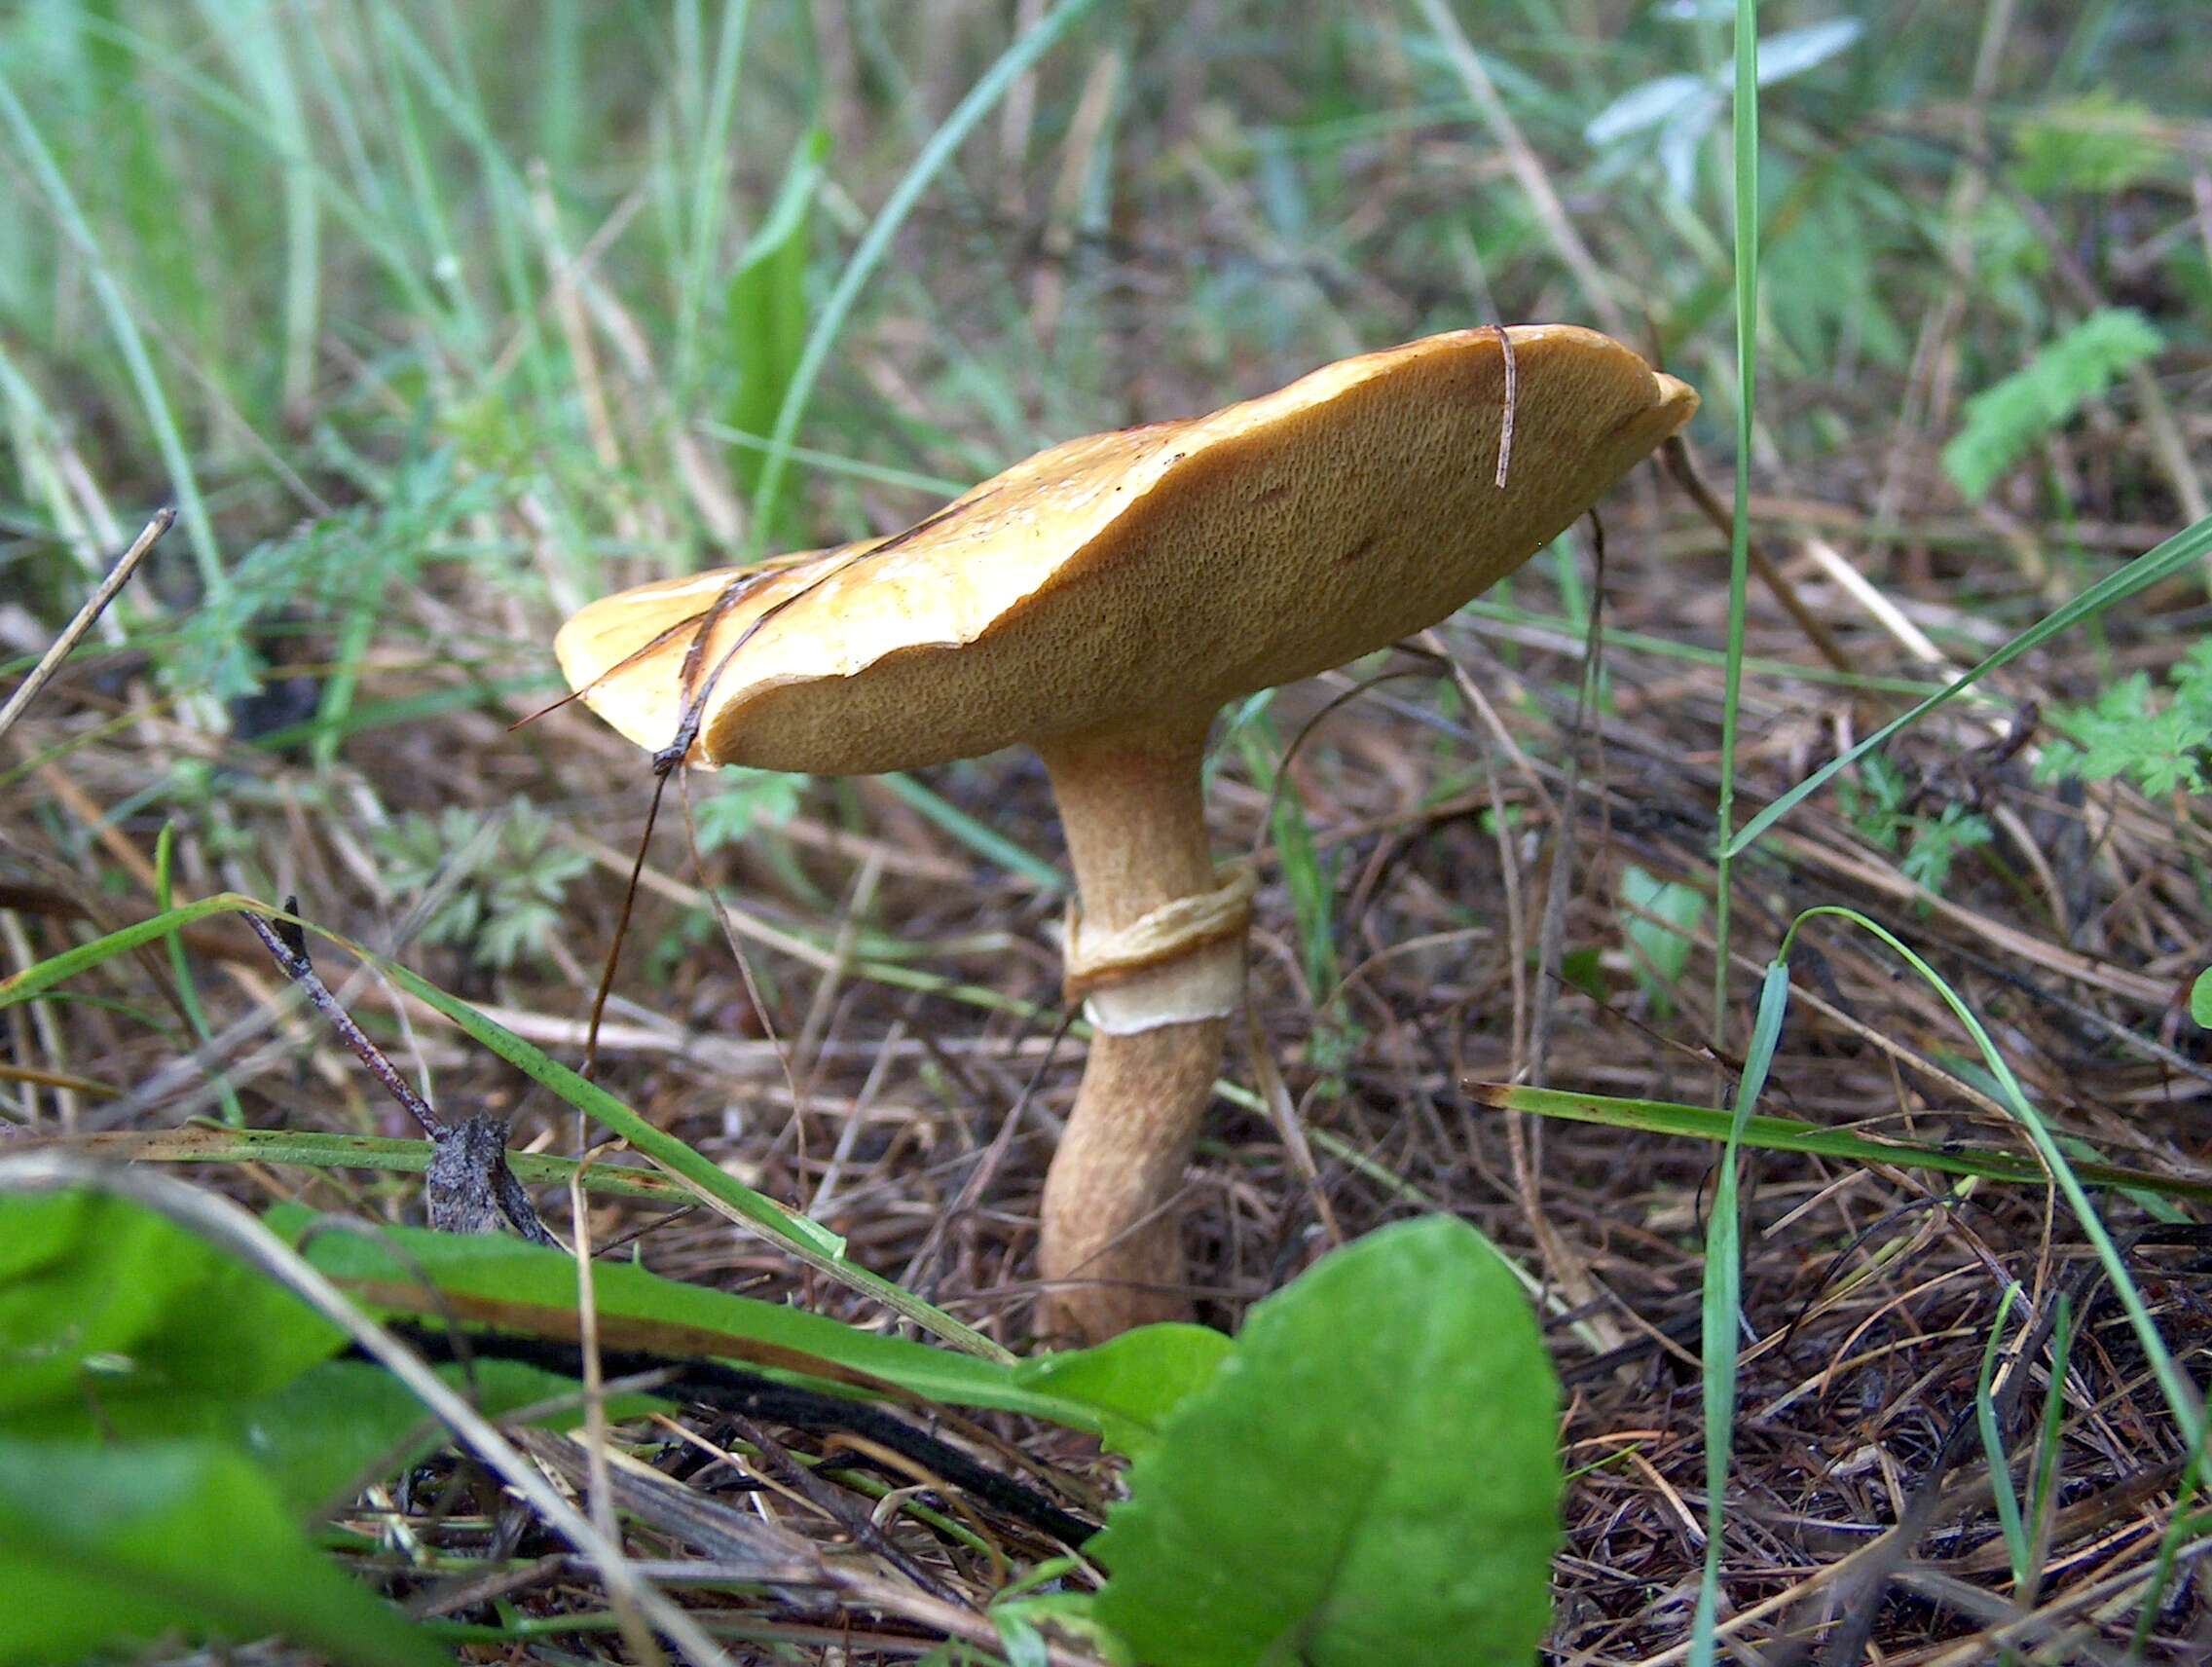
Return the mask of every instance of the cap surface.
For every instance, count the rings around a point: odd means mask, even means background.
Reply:
[[[1507,485],[1494,484],[1506,406],[1506,356],[1496,329],[1454,332],[1329,365],[1275,392],[1203,416],[1070,440],[1015,464],[904,533],[795,558],[772,569],[725,570],[640,587],[590,605],[564,625],[554,645],[565,676],[595,711],[633,742],[657,751],[677,738],[687,700],[705,699],[690,760],[831,774],[905,769],[1072,734],[1199,722],[1230,698],[1323,671],[1436,622],[1526,560],[1690,417],[1698,396],[1611,339],[1572,325],[1514,326],[1513,427]]]

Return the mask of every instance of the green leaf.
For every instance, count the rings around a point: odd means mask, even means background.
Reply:
[[[2162,798],[2178,791],[2194,794],[2205,791],[2202,758],[2212,739],[2212,710],[2206,703],[2207,682],[2201,644],[2171,670],[2172,698],[2155,705],[2150,677],[2141,671],[2107,685],[2089,705],[2052,708],[2047,721],[2071,739],[2072,745],[2047,747],[2036,772],[2040,778],[2100,780],[2128,775],[2146,795]]]
[[[395,1667],[434,1667],[452,1657],[315,1554],[267,1483],[244,1459],[212,1442],[174,1442],[107,1448],[0,1440],[0,1663],[71,1660],[182,1629],[193,1636],[243,1641],[275,1634],[342,1661]]]
[[[2120,98],[2108,89],[2100,89],[2044,110],[2023,121],[2013,133],[2013,181],[2026,196],[2045,201],[2065,193],[2085,192],[2112,198],[2160,171],[2167,164],[2168,149],[2156,133],[2154,116],[2139,102]]]
[[[2163,344],[2159,333],[2141,314],[2129,309],[2104,309],[2090,315],[2061,337],[2046,345],[2029,363],[1968,400],[1962,427],[1940,454],[1943,467],[1964,497],[1978,501],[2033,445],[2070,421],[2084,402],[2102,395],[2120,375],[2157,352]]]
[[[1226,1335],[1206,1327],[1178,1322],[1143,1326],[1091,1349],[1039,1357],[1015,1367],[1015,1382],[1095,1409],[1101,1414],[1101,1437],[1105,1447],[1134,1458],[1151,1446],[1165,1420],[1186,1397],[1209,1385],[1235,1345]]]
[[[1707,906],[1704,894],[1684,882],[1662,882],[1639,868],[1630,865],[1621,874],[1624,934],[1635,952],[1634,969],[1640,985],[1645,990],[1655,1015],[1663,1019],[1673,1011],[1672,990],[1684,972],[1693,945],[1689,935],[1703,919]]]
[[[1030,1658],[1042,1663],[1050,1659],[1043,1647],[1055,1635],[1115,1667],[1138,1667],[1138,1659],[1122,1639],[1096,1618],[1094,1593],[1063,1591],[998,1601],[987,1611],[1004,1643],[1010,1667],[1025,1658],[1016,1654],[1016,1649],[1034,1649]]]
[[[2200,1027],[2212,1029],[2212,967],[2199,974],[2193,984],[2190,999],[2191,1018]]]
[[[206,1431],[251,1460],[291,1513],[303,1514],[325,1509],[362,1487],[390,1478],[447,1445],[451,1438],[407,1387],[378,1364],[356,1359],[331,1359],[266,1396],[239,1403],[208,1402]],[[569,1429],[584,1418],[579,1389],[574,1380],[517,1361],[480,1357],[467,1368],[455,1364],[438,1367],[438,1375],[493,1419],[507,1417],[521,1408],[567,1399],[565,1409],[531,1421],[541,1427]],[[608,1418],[618,1421],[669,1409],[667,1401],[640,1393],[608,1396]]]
[[[1450,1217],[1433,1217],[1385,1229],[1325,1258],[1294,1284],[1258,1305],[1215,1380],[1172,1413],[1157,1445],[1131,1467],[1128,1499],[1086,1550],[1112,1573],[1095,1611],[1144,1658],[1188,1667],[1240,1667],[1265,1660],[1341,1667],[1387,1661],[1395,1667],[1527,1667],[1549,1620],[1549,1564],[1558,1539],[1557,1384],[1534,1320],[1510,1271],[1469,1227]]]
[[[344,1336],[286,1290],[138,1204],[102,1195],[77,1192],[0,1198],[0,1428],[90,1436],[109,1427],[160,1432],[200,1427],[200,1402],[234,1400],[274,1389],[343,1348]]]
[[[884,1380],[936,1402],[1027,1413],[1079,1429],[1095,1430],[1101,1421],[1086,1402],[1023,1384],[1007,1364],[857,1328],[807,1311],[662,1278],[629,1262],[604,1262],[594,1266],[595,1298],[602,1316],[690,1328],[729,1340],[729,1357],[742,1358],[749,1344],[788,1352]],[[574,1315],[577,1300],[574,1259],[505,1236],[468,1236],[391,1226],[373,1239],[358,1234],[320,1232],[301,1245],[309,1261],[335,1279],[412,1289],[424,1278],[444,1294],[504,1305],[518,1323],[545,1316],[541,1335],[560,1335],[556,1320]],[[281,1236],[298,1241],[316,1217],[300,1206],[280,1205],[267,1213],[265,1223]]]
[[[752,239],[727,285],[724,319],[727,343],[740,376],[724,414],[729,426],[747,433],[764,437],[772,428],[804,349],[808,320],[806,290],[812,206],[822,180],[830,143],[830,132],[818,126],[807,132],[794,151],[774,203]],[[756,490],[767,462],[765,453],[747,450],[732,459],[737,479],[749,496]]]
[[[1609,994],[1603,962],[1603,951],[1594,945],[1566,951],[1560,960],[1559,975],[1563,983],[1587,994],[1600,1003],[1607,1002]],[[1531,964],[1536,959],[1536,951],[1530,950]]]

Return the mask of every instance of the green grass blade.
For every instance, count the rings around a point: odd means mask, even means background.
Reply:
[[[684,252],[676,322],[675,395],[680,404],[687,404],[697,375],[699,327],[709,277],[720,238],[731,158],[736,150],[731,131],[751,9],[750,0],[726,0],[719,35],[705,116],[694,141],[687,247]]]
[[[726,286],[723,336],[739,374],[724,413],[731,429],[752,435],[772,429],[804,351],[807,331],[807,275],[812,252],[812,205],[824,178],[830,134],[818,126],[804,135],[790,161],[774,202],[755,233]],[[756,494],[772,454],[764,450],[747,451],[734,460],[737,482],[749,496]],[[771,542],[779,539],[781,518],[771,518],[760,536]]]
[[[0,982],[0,1011],[44,994],[80,974],[122,954],[155,942],[210,916],[250,908],[267,914],[269,907],[240,894],[224,893],[180,906],[32,965]]]
[[[1994,1323],[1985,1342],[1976,1385],[1975,1417],[1990,1473],[1992,1493],[2017,1591],[2026,1589],[2029,1545],[2002,1434],[1998,1426],[1992,1381],[2008,1319],[2021,1289],[2016,1280],[2006,1286]]]
[[[961,810],[910,775],[894,773],[881,778],[890,791],[923,817],[980,857],[1015,874],[1051,896],[1071,890],[1069,879],[1058,868]]]
[[[950,1344],[988,1358],[1012,1359],[1011,1352],[959,1320],[845,1257],[839,1238],[740,1183],[688,1144],[660,1130],[605,1091],[404,966],[381,956],[325,928],[298,920],[301,925],[367,964],[454,1021],[471,1037],[578,1111],[597,1120],[641,1152],[752,1224],[798,1259],[884,1304]],[[294,919],[257,899],[227,892],[169,910],[35,965],[0,982],[0,1010],[38,995],[110,958],[219,912],[252,912],[274,919]]]
[[[2040,1160],[2024,1154],[1891,1139],[1763,1114],[1750,1118],[1741,1131],[1741,1142],[1749,1147],[1867,1165],[1885,1165],[2016,1185],[2047,1185],[2049,1176]],[[1511,1086],[1469,1083],[1465,1090],[1480,1103],[1498,1109],[1637,1131],[1720,1142],[1726,1139],[1733,1125],[1732,1114],[1690,1104]],[[2139,1191],[2212,1204],[2212,1182],[2092,1162],[2075,1162],[2075,1170],[2088,1186]]]
[[[330,212],[329,223],[361,241],[380,262],[412,316],[443,325],[449,310],[430,290],[392,224],[387,192],[366,154],[352,111],[350,91],[332,63],[323,31],[312,28],[301,31],[300,42],[319,110],[348,161],[359,194],[353,195],[313,160],[280,148],[255,109],[213,77],[199,72],[165,47],[164,42],[95,19],[86,19],[87,33],[136,59],[151,85],[169,83],[240,134],[268,152],[276,166],[289,173],[303,167]]]
[[[2188,572],[2212,553],[2212,517],[2206,517],[2155,546],[1998,648],[1953,684],[1867,736],[1794,786],[1750,821],[1724,847],[1725,856],[1740,855],[1772,826],[1842,769],[2009,663],[2087,619],[2098,616],[2152,586]]]
[[[1741,1307],[1741,1227],[1737,1205],[1737,1170],[1744,1128],[1764,1086],[1787,1011],[1788,990],[1788,963],[1778,960],[1767,968],[1726,1142],[1717,1170],[1706,1249],[1702,1312],[1703,1399],[1706,1432],[1708,1493],[1705,1558],[1693,1621],[1690,1660],[1694,1667],[1712,1667],[1732,1439]]]
[[[1835,906],[1822,906],[1800,913],[1784,942],[1784,958],[1796,932],[1810,919],[1825,915],[1850,921],[1883,942],[1929,983],[1969,1033],[2001,1093],[2002,1101],[2024,1128],[2099,1258],[2174,1417],[2194,1448],[2204,1440],[2205,1421],[2200,1395],[2173,1358],[2121,1254],[2087,1195],[2079,1174],[1976,1016],[1940,975],[1897,936],[1859,911]]]
[[[327,1170],[376,1170],[413,1174],[426,1173],[436,1150],[428,1140],[284,1130],[190,1127],[178,1129],[19,1139],[11,1143],[10,1151],[27,1151],[48,1146],[119,1162],[183,1164],[256,1164]],[[672,1208],[691,1202],[690,1191],[661,1172],[595,1161],[583,1169],[585,1190],[599,1196],[637,1199]],[[527,1186],[567,1186],[579,1161],[553,1155],[509,1151],[508,1167]]]
[[[541,406],[552,406],[564,393],[547,361],[548,333],[541,327],[529,252],[534,243],[529,189],[521,172],[502,148],[476,91],[468,60],[457,45],[449,65],[421,39],[397,8],[387,6],[377,12],[378,34],[396,56],[393,80],[398,87],[400,63],[414,77],[435,110],[475,154],[483,186],[483,198],[510,318],[526,349],[519,357]],[[438,195],[425,174],[418,187],[426,204],[434,208]],[[426,159],[430,152],[421,135],[415,141]]]
[[[221,43],[242,79],[258,97],[272,145],[284,157],[280,174],[285,248],[279,399],[286,413],[302,412],[310,389],[319,326],[320,239],[319,201],[305,112],[289,56],[284,25],[287,13],[245,0],[200,0],[199,9],[211,36]]]
[[[2022,1605],[2031,1605],[2042,1574],[2041,1560],[2047,1555],[2050,1528],[2049,1520],[2060,1480],[2061,1437],[2066,1404],[2065,1384],[2075,1327],[2070,1294],[2062,1289],[2055,1295],[2056,1312],[2050,1338],[2050,1371],[2032,1471],[2027,1520],[2032,1563],[2028,1577],[2015,1596]]]
[[[787,389],[770,439],[767,464],[755,497],[751,551],[756,558],[764,548],[764,529],[772,518],[786,469],[787,449],[795,438],[815,384],[860,292],[889,251],[893,240],[924,193],[960,145],[1020,76],[1030,69],[1099,0],[1060,0],[1031,29],[1009,46],[934,132],[892,192],[846,263],[820,313]]]
[[[181,933],[169,933],[165,941],[165,949],[187,1022],[198,1042],[204,1045],[213,1035],[187,957]],[[157,909],[166,914],[173,908],[172,869],[175,825],[173,820],[165,821],[158,834],[155,858]],[[235,1128],[242,1127],[246,1119],[227,1075],[218,1070],[217,1077],[225,1123]]]

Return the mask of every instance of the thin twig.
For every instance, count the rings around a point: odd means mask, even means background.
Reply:
[[[1772,562],[1756,538],[1747,539],[1747,552],[1751,567],[1831,668],[1848,673],[1858,669],[1822,620],[1808,608],[1789,581]],[[1677,434],[1666,440],[1661,451],[1666,467],[1724,538],[1732,536],[1733,513],[1717,500],[1704,480],[1685,442]]]
[[[5,735],[124,587],[142,561],[173,524],[178,513],[174,507],[163,507],[151,519],[43,656],[0,711],[0,737]]]
[[[340,1038],[394,1099],[412,1116],[427,1137],[437,1141],[448,1132],[446,1125],[359,1027],[315,973],[306,949],[304,932],[295,920],[285,919],[274,924],[248,909],[241,915],[285,974],[322,1014]],[[286,898],[286,914],[297,914],[297,898]]]

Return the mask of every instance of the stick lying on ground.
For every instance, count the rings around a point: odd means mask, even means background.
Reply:
[[[675,1369],[661,1394],[816,1431],[858,1435],[908,1458],[927,1475],[960,1487],[1027,1525],[1072,1545],[1088,1537],[1096,1526],[1070,1513],[1038,1490],[999,1473],[940,1438],[880,1408],[709,1360],[690,1360],[641,1352],[602,1351],[605,1367],[617,1375]],[[423,1129],[437,1148],[426,1175],[429,1223],[437,1230],[468,1234],[496,1234],[503,1223],[527,1240],[561,1250],[506,1164],[506,1124],[489,1115],[445,1124],[352,1019],[313,969],[301,927],[289,920],[270,921],[250,912],[243,915],[283,972],[328,1019],[340,1037]],[[582,1374],[582,1351],[574,1345],[541,1339],[472,1333],[465,1344],[469,1354],[497,1354],[571,1375]],[[454,1357],[457,1346],[450,1331],[403,1325],[393,1328],[432,1358]],[[297,915],[297,898],[286,898],[285,914]]]
[[[470,1117],[450,1125],[412,1088],[335,998],[313,969],[302,929],[289,919],[273,923],[249,911],[243,916],[284,972],[329,1020],[347,1046],[418,1123],[436,1149],[425,1179],[429,1225],[438,1230],[467,1234],[496,1233],[503,1223],[524,1239],[551,1248],[564,1248],[544,1225],[505,1161],[507,1123],[493,1116]],[[286,898],[286,913],[297,914],[298,898]]]

